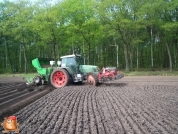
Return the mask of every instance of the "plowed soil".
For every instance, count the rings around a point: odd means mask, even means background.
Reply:
[[[160,134],[178,134],[178,77],[170,77],[157,76],[151,77],[125,77],[120,80],[107,83],[95,87],[84,84],[80,85],[71,85],[60,89],[56,89],[27,106],[13,115],[17,116],[18,122],[20,124],[19,129],[20,134],[91,134]],[[0,132],[4,129],[0,126]]]

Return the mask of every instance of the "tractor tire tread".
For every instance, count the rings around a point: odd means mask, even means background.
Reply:
[[[87,76],[87,83],[89,83],[88,80],[88,76],[91,75],[93,76],[91,77],[93,77],[95,81],[93,85],[94,86],[98,86],[99,83],[97,75],[93,73],[88,73]]]
[[[68,71],[64,70],[66,69],[60,68],[55,68],[52,72],[50,76],[50,81],[51,85],[55,87],[56,88],[60,88],[68,85],[69,83],[69,76],[70,78]],[[64,86],[59,87],[55,86],[55,84],[53,82],[53,76],[56,71],[61,71],[66,74],[66,81],[67,81],[64,85]]]

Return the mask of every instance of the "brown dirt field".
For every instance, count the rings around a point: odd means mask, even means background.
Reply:
[[[163,134],[178,134],[178,76],[145,76],[135,77],[137,76],[129,77],[129,76],[116,81],[112,81],[95,87],[84,84],[82,85],[72,85],[59,89],[54,90],[16,113],[13,114],[17,116],[19,127],[20,134],[72,134],[76,133],[83,134],[89,133],[96,134]],[[0,132],[4,129],[0,126]]]
[[[20,77],[15,76],[13,77],[9,77],[11,76],[7,77],[3,76],[4,77],[0,77],[0,87],[3,85],[7,85],[13,83],[20,83],[24,82],[25,84],[25,79],[24,79]]]

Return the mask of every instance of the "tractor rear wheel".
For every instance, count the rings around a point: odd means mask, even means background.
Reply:
[[[96,75],[92,73],[89,73],[87,76],[87,81],[89,85],[97,86],[98,84],[98,80]]]
[[[68,85],[69,79],[69,75],[67,71],[65,69],[57,68],[56,70],[55,68],[51,74],[50,79],[51,84],[56,88],[60,88]]]

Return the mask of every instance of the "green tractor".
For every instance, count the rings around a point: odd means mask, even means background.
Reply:
[[[66,86],[71,82],[77,83],[81,83],[86,80],[91,85],[96,86],[100,83],[106,82],[107,81],[119,79],[123,77],[125,75],[121,74],[118,74],[116,68],[114,67],[104,67],[100,72],[98,66],[90,65],[84,65],[83,62],[83,58],[79,55],[67,55],[61,57],[61,61],[59,61],[55,62],[54,60],[42,58],[37,58],[33,60],[32,61],[32,65],[36,68],[39,75],[34,77],[35,78],[26,78],[26,84],[29,85],[37,85],[50,84],[56,88],[60,88]]]

